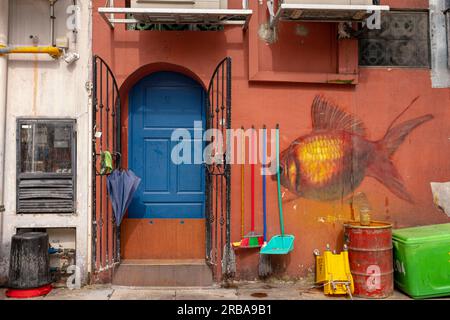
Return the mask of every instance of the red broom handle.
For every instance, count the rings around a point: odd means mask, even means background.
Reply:
[[[255,230],[255,141],[255,130],[253,126],[252,125],[252,129],[251,150],[251,180],[251,231],[254,232]]]

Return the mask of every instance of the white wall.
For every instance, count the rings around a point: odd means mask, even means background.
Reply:
[[[446,8],[445,4],[445,0],[430,0],[430,30],[431,40],[432,66],[432,84],[433,88],[446,88],[450,87],[450,70],[448,66],[448,57],[447,59],[448,51],[447,43],[446,20],[443,12]]]
[[[66,21],[69,16],[66,12],[67,7],[72,4],[72,0],[59,0],[56,4],[56,37],[68,36],[70,40],[70,50],[78,52],[82,58],[70,66],[61,59],[56,61],[46,55],[10,55],[8,67],[6,146],[5,191],[5,212],[0,215],[2,230],[0,242],[0,285],[7,280],[10,240],[17,228],[48,228],[68,227],[76,228],[77,265],[82,269],[82,282],[85,283],[90,264],[89,258],[90,246],[89,234],[90,230],[90,170],[91,166],[90,147],[90,97],[85,85],[90,79],[91,43],[91,1],[77,1],[81,9],[81,28],[76,39],[66,26]],[[77,196],[76,214],[70,215],[39,214],[23,215],[16,215],[16,121],[18,117],[53,117],[74,118],[77,122]],[[39,45],[50,45],[49,4],[47,0],[15,0],[10,2],[9,30],[9,45],[24,45],[31,44],[30,35],[37,35],[40,40]]]

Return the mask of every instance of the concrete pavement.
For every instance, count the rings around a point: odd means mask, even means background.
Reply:
[[[122,287],[107,285],[86,286],[78,290],[70,290],[66,288],[55,288],[51,293],[44,297],[35,298],[37,300],[325,300],[329,299],[336,300],[345,300],[349,297],[329,297],[325,296],[320,288],[313,288],[311,285],[299,283],[274,283],[252,282],[240,282],[232,284],[229,289],[218,286],[203,288],[148,288]],[[396,291],[392,297],[388,298],[390,300],[410,300],[408,296]],[[8,300],[5,296],[6,289],[0,287],[0,300]],[[355,297],[356,300],[360,299]]]

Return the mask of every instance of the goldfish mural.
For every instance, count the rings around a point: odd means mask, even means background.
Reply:
[[[433,115],[429,114],[395,125],[396,120],[419,98],[414,99],[412,103],[393,121],[383,139],[379,141],[370,141],[367,137],[367,133],[364,123],[352,115],[345,112],[322,96],[317,96],[312,103],[311,113],[313,130],[310,134],[300,137],[291,143],[289,147],[280,153],[280,166],[281,184],[296,196],[321,201],[329,201],[342,199],[353,192],[362,182],[366,176],[373,177],[383,184],[394,194],[400,198],[409,202],[414,201],[404,186],[401,178],[392,161],[393,155],[409,134],[416,128],[433,119]]]

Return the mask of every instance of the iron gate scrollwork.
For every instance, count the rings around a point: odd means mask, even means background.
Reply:
[[[228,139],[228,133],[231,128],[231,58],[227,57],[219,63],[213,74],[208,88],[207,97],[207,130],[212,129],[221,134],[222,142],[217,135],[213,134],[210,143],[215,145],[214,150],[219,153],[208,155],[215,159],[206,164],[207,193],[206,198],[207,219],[206,228],[207,239],[206,244],[206,252],[207,262],[213,266],[214,277],[217,279],[220,272],[225,273],[223,269],[224,267],[228,269],[231,263],[225,255],[223,249],[231,246],[230,234],[231,204],[231,178],[230,153]]]
[[[109,198],[106,185],[106,179],[107,175],[101,172],[101,153],[108,151],[112,155],[113,163],[113,168],[120,168],[121,164],[120,117],[121,108],[119,90],[115,77],[110,68],[103,59],[98,56],[93,56],[93,109],[92,138],[92,188],[93,192],[92,221],[92,229],[93,241],[92,246],[93,268],[94,273],[98,273],[109,269],[120,261],[120,231],[115,222],[115,218]]]

